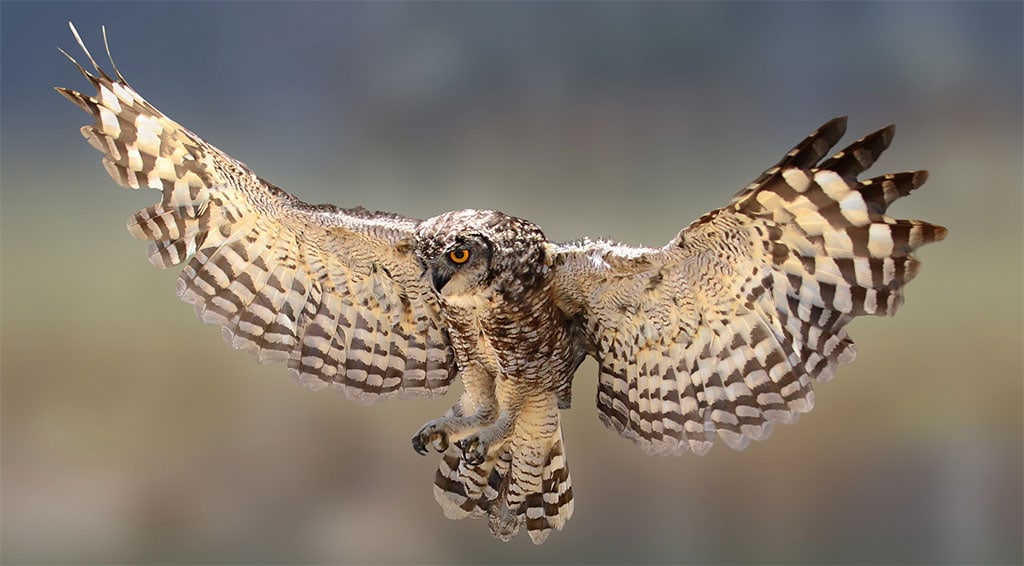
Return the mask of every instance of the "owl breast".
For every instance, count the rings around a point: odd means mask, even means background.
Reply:
[[[466,295],[442,298],[440,304],[459,367],[465,368],[474,363],[483,366],[494,379],[509,379],[527,385],[535,392],[543,395],[557,394],[561,408],[568,407],[572,375],[584,356],[584,348],[570,323],[556,306],[546,285],[542,285],[530,292],[516,296],[514,301],[498,292],[487,295]]]
[[[442,318],[446,323],[451,343],[456,355],[456,361],[460,368],[465,368],[472,363],[480,363],[493,377],[504,374],[501,358],[483,322],[497,307],[492,297],[482,294],[445,295],[438,298]]]

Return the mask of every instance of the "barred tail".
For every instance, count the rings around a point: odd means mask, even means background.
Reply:
[[[443,456],[435,477],[434,493],[446,516],[451,519],[487,517],[492,535],[504,541],[511,540],[524,524],[532,541],[538,545],[544,542],[552,529],[561,530],[572,515],[573,501],[571,481],[563,448],[562,434],[556,410],[552,427],[538,427],[526,413],[521,416],[511,437],[499,448],[490,453],[484,463],[476,466],[466,464],[457,448],[451,447]]]

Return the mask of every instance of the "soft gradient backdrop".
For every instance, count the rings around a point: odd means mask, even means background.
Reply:
[[[1021,563],[1022,503],[1022,3],[310,3],[4,3],[0,7],[2,122],[2,563],[481,563],[492,562]],[[949,226],[948,241],[921,250],[924,267],[898,317],[854,322],[860,358],[818,389],[816,411],[739,454],[719,445],[706,457],[650,458],[599,424],[594,407],[595,365],[581,368],[564,430],[578,504],[573,520],[538,549],[523,536],[505,545],[491,538],[483,521],[446,521],[430,493],[437,458],[414,455],[408,438],[455,398],[360,407],[328,392],[312,395],[290,381],[284,366],[260,366],[222,343],[218,329],[200,324],[173,292],[174,273],[154,270],[124,228],[126,218],[158,197],[115,188],[77,129],[89,119],[51,89],[89,86],[55,48],[79,55],[66,21],[73,19],[99,59],[105,23],[119,68],[142,94],[167,114],[307,201],[383,209],[419,217],[463,207],[494,208],[539,222],[553,240],[606,235],[631,243],[661,244],[701,213],[718,206],[824,120],[849,113],[851,139],[895,121],[895,144],[872,172],[928,168],[932,180],[892,212]]]

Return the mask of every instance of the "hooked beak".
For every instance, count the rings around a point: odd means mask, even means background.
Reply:
[[[453,274],[439,268],[435,268],[431,270],[431,284],[435,292],[440,293],[443,288],[449,281],[452,275]]]

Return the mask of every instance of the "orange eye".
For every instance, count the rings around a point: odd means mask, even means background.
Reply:
[[[470,254],[468,249],[463,248],[461,249],[453,250],[448,254],[449,260],[456,264],[462,264],[468,261]]]

